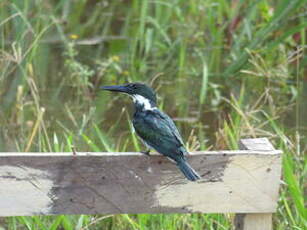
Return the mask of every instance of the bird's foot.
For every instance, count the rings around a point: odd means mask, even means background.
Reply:
[[[147,156],[150,156],[150,150],[145,150],[147,151],[141,151],[141,153]]]

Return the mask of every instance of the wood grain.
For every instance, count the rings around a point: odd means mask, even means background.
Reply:
[[[272,230],[272,213],[263,213],[259,212],[261,213],[253,213],[237,214],[235,218],[235,229],[238,230]],[[244,139],[240,140],[239,145],[240,145],[240,149],[258,151],[256,150],[270,151],[268,152],[273,151],[275,150],[273,146],[269,141],[267,138],[259,138],[255,139]],[[276,172],[280,174],[281,168],[277,168],[278,171]],[[281,177],[275,179],[278,181],[279,184],[280,178]],[[278,193],[278,191],[275,192]]]
[[[190,182],[185,179],[174,164],[163,157],[158,155],[148,157],[138,153],[78,153],[77,157],[69,153],[0,153],[0,216],[6,216],[46,214],[74,214],[139,213],[188,213],[192,212],[211,213],[227,213],[231,212],[244,213],[269,213],[275,211],[278,195],[281,161],[280,151],[258,151],[244,150],[240,151],[230,151],[198,152],[190,155],[188,159],[191,165],[203,178],[198,182]]]

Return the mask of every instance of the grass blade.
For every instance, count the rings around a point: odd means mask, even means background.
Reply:
[[[202,83],[202,87],[201,88],[199,100],[201,105],[204,104],[206,98],[208,85],[208,68],[206,62],[204,62],[203,65]]]

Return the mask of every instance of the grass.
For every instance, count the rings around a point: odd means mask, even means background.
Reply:
[[[307,106],[304,99],[307,95],[304,73],[307,60],[304,54],[306,47],[306,11],[303,0],[292,0],[230,1],[222,0],[116,1],[27,0],[1,0],[0,8],[0,151],[71,151],[72,145],[79,151],[137,151],[142,147],[131,130],[129,120],[131,109],[125,106],[129,101],[124,97],[99,92],[98,85],[118,84],[130,81],[144,81],[152,85],[159,93],[159,107],[175,118],[189,149],[237,149],[238,140],[243,137],[268,137],[276,147],[283,150],[283,181],[277,213],[274,217],[274,229],[305,229],[307,225],[306,210],[304,206],[304,179],[306,175],[306,118]],[[229,229],[234,215],[200,214],[187,215],[171,214],[143,215],[138,215],[25,217],[10,217],[0,221],[0,228],[11,229],[216,229]]]

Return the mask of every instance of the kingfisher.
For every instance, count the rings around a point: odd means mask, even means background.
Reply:
[[[151,148],[152,149],[165,156],[174,162],[188,180],[193,181],[200,179],[200,177],[196,171],[188,164],[186,157],[189,154],[184,145],[180,134],[173,121],[169,116],[158,109],[156,104],[157,100],[155,91],[144,83],[128,83],[123,85],[102,86],[101,89],[115,92],[119,92],[127,94],[133,99],[135,110],[132,123],[135,131],[147,148],[143,153],[149,156]]]

